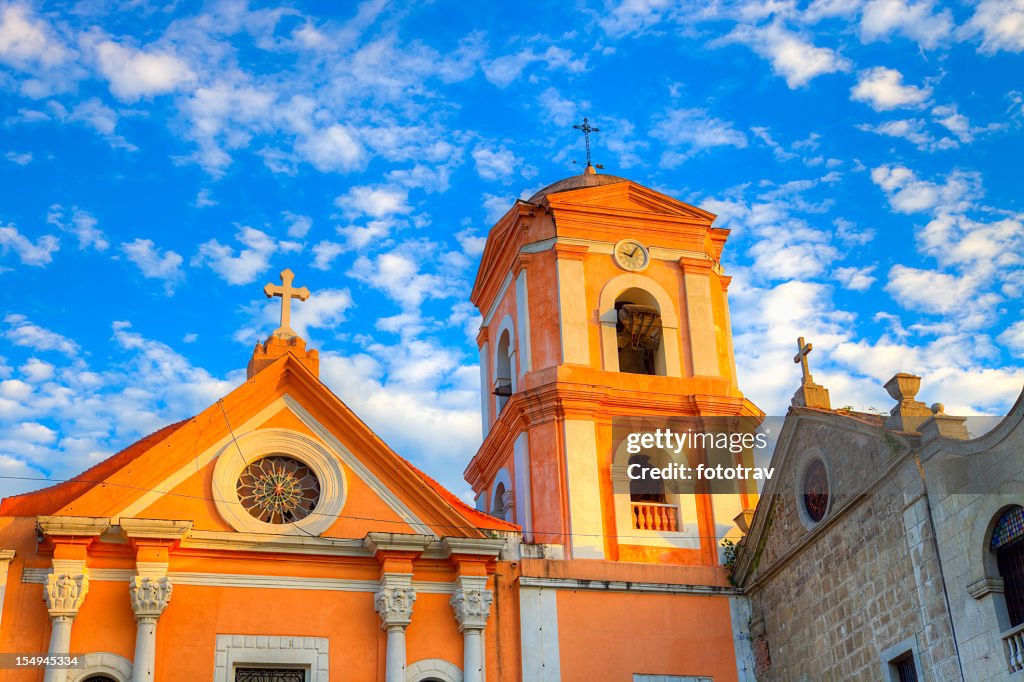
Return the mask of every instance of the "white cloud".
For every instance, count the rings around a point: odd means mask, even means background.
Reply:
[[[1017,357],[1024,358],[1024,320],[1015,323],[1009,326],[999,335],[998,340],[1004,345],[1013,351]]]
[[[875,232],[872,228],[859,229],[856,224],[848,220],[842,218],[838,218],[833,221],[836,228],[835,235],[844,244],[848,246],[862,246],[871,242],[875,236]]]
[[[172,292],[175,285],[185,277],[182,267],[183,260],[181,256],[172,250],[167,250],[162,253],[152,240],[138,238],[131,242],[121,244],[121,249],[129,260],[139,267],[144,277],[163,280],[168,293]]]
[[[903,75],[897,70],[884,67],[876,67],[859,72],[857,84],[850,91],[854,100],[866,103],[877,111],[884,111],[898,108],[922,106],[930,99],[932,92],[931,88],[903,84]]]
[[[871,170],[871,180],[884,190],[894,211],[901,213],[912,213],[939,209],[947,212],[963,210],[980,195],[980,177],[975,173],[956,171],[947,176],[946,183],[941,185],[919,179],[913,171],[903,166],[890,166],[882,165]]]
[[[218,202],[212,198],[212,194],[211,190],[207,188],[203,188],[198,192],[193,205],[198,208],[203,208],[218,205]]]
[[[494,149],[478,145],[472,153],[477,173],[482,179],[490,181],[503,180],[509,180],[522,165],[522,160],[503,146]]]
[[[750,248],[748,253],[755,258],[754,270],[763,277],[772,280],[802,279],[816,277],[822,274],[831,262],[839,256],[838,250],[826,243],[816,243],[808,241],[781,244],[769,239],[763,239]],[[818,233],[824,238],[824,233]]]
[[[523,71],[532,63],[543,62],[549,70],[560,69],[572,73],[580,73],[586,69],[586,58],[575,59],[570,51],[556,46],[550,46],[543,53],[538,53],[531,49],[525,49],[515,53],[501,56],[484,64],[483,69],[486,78],[491,82],[501,88],[506,87],[519,78]]]
[[[948,315],[956,313],[968,306],[977,308],[995,302],[989,297],[978,296],[982,284],[977,278],[965,276],[960,277],[938,271],[914,268],[902,265],[895,265],[889,271],[888,280],[885,289],[901,306],[910,309],[917,308],[925,312]]]
[[[353,216],[367,215],[376,219],[398,214],[405,214],[411,212],[412,208],[407,202],[408,192],[404,189],[398,187],[377,185],[353,186],[346,194],[338,196],[334,202],[346,215]]]
[[[264,232],[248,226],[242,226],[235,236],[243,247],[236,252],[235,248],[212,239],[200,245],[198,252],[191,261],[192,266],[206,265],[231,285],[249,284],[269,267],[270,257],[277,252],[293,252],[301,250],[301,245],[293,242],[278,242]]]
[[[28,7],[18,4],[8,4],[0,9],[0,62],[21,69],[27,69],[40,66],[45,67],[53,67],[62,64],[71,57],[71,52],[55,34],[52,28],[45,21],[34,16]]]
[[[951,138],[947,137],[936,139],[931,133],[927,131],[925,122],[920,119],[899,119],[884,122],[877,125],[861,124],[856,127],[861,130],[889,137],[904,139],[913,144],[922,151],[930,151],[955,148],[960,144]]]
[[[654,123],[651,135],[672,148],[682,148],[679,150],[671,149],[662,155],[661,163],[663,167],[675,167],[690,157],[707,149],[723,146],[746,147],[747,139],[744,133],[735,129],[731,123],[715,117],[703,109],[674,109],[668,111]]]
[[[345,238],[345,250],[357,250],[362,249],[375,241],[379,241],[387,237],[395,226],[393,221],[384,219],[368,221],[365,225],[358,225],[354,224],[337,228],[337,233]]]
[[[306,236],[313,225],[313,221],[310,217],[305,215],[295,214],[289,211],[283,211],[282,215],[288,223],[287,233],[289,237],[300,239]]]
[[[836,268],[833,274],[837,280],[847,289],[855,291],[867,291],[877,279],[871,274],[875,269],[876,266],[857,267],[853,266]]]
[[[104,251],[110,246],[104,233],[97,227],[98,221],[93,215],[76,207],[72,207],[70,221],[65,215],[63,207],[57,203],[50,207],[47,216],[47,222],[66,232],[71,233],[77,238],[79,249],[93,248],[98,251]]]
[[[99,70],[109,81],[111,92],[121,100],[131,102],[143,97],[172,93],[195,79],[195,74],[185,61],[175,55],[164,52],[149,52],[129,46],[124,46],[107,39],[96,46],[96,53]]]
[[[425,299],[443,297],[451,294],[451,287],[444,277],[437,274],[423,272],[421,259],[437,248],[433,244],[410,241],[388,252],[372,257],[363,255],[358,258],[349,274],[354,277],[382,291],[407,311],[417,309]]]
[[[31,152],[18,153],[14,152],[6,152],[4,157],[8,160],[20,166],[25,166],[33,161],[33,153]]]
[[[971,36],[979,34],[983,37],[979,50],[990,54],[998,51],[1019,52],[1024,51],[1024,0],[980,0],[972,17],[963,27],[964,35]]]
[[[323,172],[342,172],[361,167],[367,156],[366,151],[351,129],[343,125],[335,124],[326,128],[313,131],[298,142],[295,146],[296,151],[317,169]]]
[[[0,254],[6,254],[10,251],[15,252],[23,264],[33,266],[43,266],[52,262],[52,254],[59,250],[59,241],[54,235],[42,235],[35,242],[21,233],[14,225],[9,224],[0,228]]]
[[[344,245],[337,243],[324,240],[318,243],[312,247],[312,252],[314,256],[313,268],[321,270],[326,270],[330,269],[335,259],[346,250]]]
[[[934,0],[870,0],[863,8],[860,26],[861,39],[867,42],[878,40],[888,40],[892,35],[899,34],[916,41],[924,49],[933,49],[950,37],[953,29],[952,14],[948,8],[934,14]]]
[[[828,73],[849,71],[852,65],[849,61],[830,48],[816,46],[801,34],[788,30],[777,21],[768,25],[757,27],[746,25],[737,26],[732,32],[717,42],[721,44],[731,42],[740,42],[748,45],[761,56],[770,61],[775,73],[783,77],[791,89],[801,87],[817,76]]]
[[[29,321],[26,316],[18,314],[8,314],[3,320],[8,326],[2,333],[3,337],[15,345],[30,348],[36,351],[56,351],[69,356],[76,356],[79,352],[79,346],[73,341],[57,333],[39,326]]]
[[[599,22],[604,31],[610,35],[616,37],[640,32],[660,22],[674,7],[672,0],[621,0],[608,12],[604,13]]]
[[[37,383],[49,380],[54,377],[54,365],[34,357],[28,360],[19,368],[19,372],[31,383]]]
[[[573,124],[576,120],[578,108],[585,110],[589,108],[589,102],[577,102],[562,96],[557,88],[549,87],[540,94],[538,101],[540,107],[546,119],[558,126],[567,126]]]
[[[504,215],[514,204],[515,198],[511,196],[498,195],[485,193],[482,197],[481,204],[485,213],[485,219],[488,224],[492,225]]]

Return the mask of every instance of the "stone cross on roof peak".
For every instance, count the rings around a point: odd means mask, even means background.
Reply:
[[[280,274],[282,285],[278,286],[269,283],[264,287],[264,292],[268,298],[278,297],[282,299],[281,305],[280,326],[273,332],[273,336],[284,338],[290,338],[298,336],[290,326],[291,299],[295,298],[305,302],[310,296],[310,291],[305,287],[293,288],[294,273],[289,269],[285,269]]]
[[[809,370],[808,355],[813,349],[813,344],[809,343],[805,343],[805,337],[799,337],[797,342],[798,352],[794,357],[794,363],[801,365],[803,384],[813,384],[813,378]]]

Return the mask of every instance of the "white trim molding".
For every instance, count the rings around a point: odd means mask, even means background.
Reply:
[[[274,636],[252,635],[235,635],[217,634],[216,639],[214,682],[233,682],[236,666],[291,666],[305,668],[308,674],[306,682],[328,682],[329,672],[329,639],[322,637]]]
[[[408,666],[406,672],[406,682],[422,682],[426,680],[439,680],[443,682],[463,682],[463,674],[461,669],[454,664],[442,659],[422,659]]]
[[[334,524],[344,505],[347,489],[344,472],[336,456],[320,442],[303,433],[287,429],[259,429],[238,436],[236,440],[225,445],[218,454],[213,473],[212,490],[215,505],[220,516],[235,529],[242,532],[297,535],[304,534],[319,535]],[[272,524],[261,521],[250,514],[240,503],[237,491],[237,482],[242,471],[251,463],[264,457],[282,455],[295,458],[310,467],[320,482],[320,499],[310,515],[292,524]]]
[[[84,655],[85,663],[85,668],[68,670],[67,682],[78,682],[94,675],[105,675],[113,678],[118,682],[131,682],[132,676],[133,664],[127,659],[117,654],[106,652],[97,652]]]

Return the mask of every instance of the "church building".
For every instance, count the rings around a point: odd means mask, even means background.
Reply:
[[[0,651],[77,657],[71,667],[3,669],[0,678],[14,682],[168,682],[179,679],[224,682],[507,682],[520,681],[725,682],[754,679],[747,604],[731,581],[718,540],[742,536],[735,519],[748,519],[759,498],[752,482],[738,480],[727,495],[696,484],[685,489],[632,491],[613,429],[620,418],[719,417],[760,419],[763,415],[741,392],[736,378],[727,295],[730,280],[719,262],[729,231],[712,227],[714,215],[623,178],[598,173],[589,165],[584,173],[561,180],[514,204],[490,231],[471,297],[483,320],[478,337],[484,438],[478,453],[466,453],[466,477],[477,497],[473,509],[391,449],[318,379],[319,357],[289,326],[290,306],[309,297],[287,269],[266,294],[282,298],[281,326],[252,352],[246,382],[197,415],[151,434],[65,483],[3,500],[0,506]]]
[[[800,340],[796,361],[804,364],[803,380],[780,432],[772,462],[777,472],[764,488],[748,534],[740,542],[733,576],[751,607],[750,629],[756,678],[765,681],[866,679],[899,682],[926,680],[982,682],[1024,680],[1024,392],[1000,423],[978,437],[971,438],[964,417],[947,415],[940,402],[929,406],[915,399],[923,379],[907,373],[896,374],[884,386],[896,403],[886,415],[831,408],[828,390],[815,382],[806,365],[810,345]]]

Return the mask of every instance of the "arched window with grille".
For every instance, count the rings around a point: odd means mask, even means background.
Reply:
[[[990,549],[996,556],[999,573],[1004,582],[1004,595],[1011,627],[1015,627],[1024,622],[1024,506],[1012,506],[1003,513],[996,523],[991,536]]]

